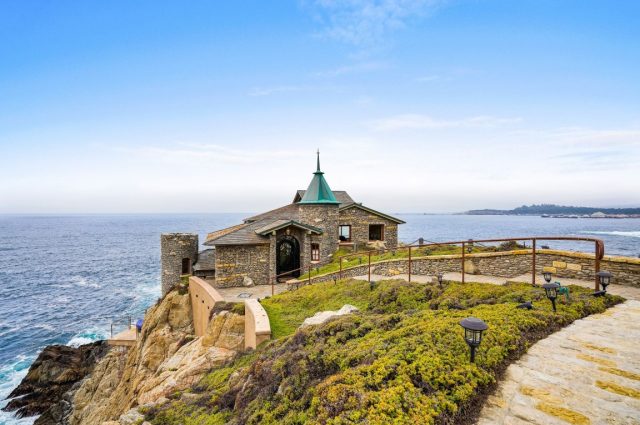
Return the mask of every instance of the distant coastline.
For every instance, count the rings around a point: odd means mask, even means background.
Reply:
[[[465,215],[514,215],[537,216],[552,218],[615,218],[619,219],[626,218],[640,218],[640,208],[605,208],[587,207],[565,206],[550,204],[541,204],[528,206],[524,205],[510,210],[488,209],[471,210],[461,213]]]

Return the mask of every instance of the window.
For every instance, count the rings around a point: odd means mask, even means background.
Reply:
[[[342,242],[350,242],[351,240],[351,225],[340,225],[339,228],[339,240]]]
[[[369,240],[372,241],[380,241],[384,240],[384,225],[380,224],[373,224],[369,225]]]
[[[311,246],[311,261],[320,261],[320,245],[317,243],[312,243]]]
[[[182,274],[191,274],[191,266],[192,266],[190,258],[183,258],[182,261]]]

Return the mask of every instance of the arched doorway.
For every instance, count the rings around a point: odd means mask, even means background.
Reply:
[[[276,274],[279,275],[291,271],[291,274],[284,278],[293,277],[299,277],[300,275],[300,263],[300,253],[299,242],[295,237],[287,235],[278,240],[276,247]]]

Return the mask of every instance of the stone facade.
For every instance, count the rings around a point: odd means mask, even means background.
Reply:
[[[268,284],[269,274],[270,245],[239,245],[237,246],[220,246],[216,248],[216,258],[215,262],[216,268],[215,286],[222,287],[242,286],[243,282],[245,276],[251,278],[257,284]]]
[[[358,248],[364,248],[369,241],[369,225],[383,225],[383,240],[387,248],[392,248],[398,246],[398,223],[354,206],[340,211],[339,216],[339,225],[351,225],[351,242]]]
[[[313,235],[313,243],[320,243],[320,264],[331,261],[332,256],[338,250],[338,217],[339,219],[338,205],[334,204],[329,204],[307,205],[301,204],[299,208],[299,220],[303,223],[305,223],[323,230],[323,235]],[[312,238],[307,238],[303,251],[304,253],[301,262],[305,269],[309,266],[311,251]]]
[[[180,281],[180,277],[183,273],[183,259],[189,259],[189,270],[197,260],[199,243],[197,234],[189,233],[167,233],[161,235],[161,274],[162,294],[163,296],[168,292]]]

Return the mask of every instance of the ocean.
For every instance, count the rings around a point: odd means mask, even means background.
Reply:
[[[48,344],[78,345],[108,337],[112,321],[126,316],[141,317],[147,307],[153,304],[160,295],[160,232],[199,232],[202,243],[207,232],[238,223],[250,214],[205,214],[171,215],[0,215],[0,366],[0,400],[4,399],[20,381],[41,349]],[[605,241],[606,254],[638,257],[640,253],[640,219],[570,219],[512,216],[486,216],[395,214],[408,222],[400,227],[399,237],[402,242],[412,242],[421,237],[428,241],[441,241],[541,235],[566,235],[599,237]],[[592,252],[593,244],[569,242],[543,242],[553,248]],[[31,424],[34,418],[16,419],[9,413],[0,412],[0,425]],[[0,401],[0,407],[7,403]]]

